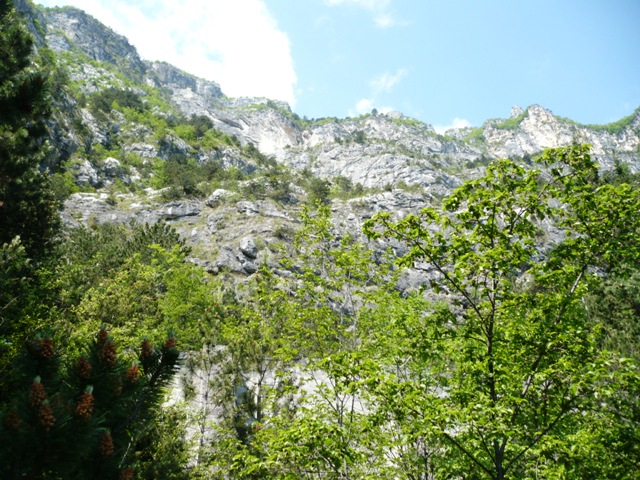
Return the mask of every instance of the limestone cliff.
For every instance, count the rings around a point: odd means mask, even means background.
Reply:
[[[492,159],[506,156],[526,162],[546,148],[587,142],[603,168],[611,168],[616,162],[626,165],[631,172],[640,172],[640,110],[612,125],[587,126],[559,117],[541,106],[514,107],[510,118],[487,120],[481,127],[452,130],[441,136],[429,125],[396,112],[384,114],[375,112],[356,118],[301,119],[284,103],[263,98],[227,98],[217,83],[199,78],[166,63],[144,61],[129,41],[80,10],[68,7],[48,9],[34,6],[29,0],[14,0],[41,48],[48,47],[56,54],[58,68],[69,82],[57,94],[57,111],[51,127],[57,172],[75,181],[83,192],[73,194],[66,202],[65,217],[67,224],[110,221],[166,221],[174,224],[195,248],[195,259],[213,272],[228,271],[245,274],[254,271],[256,260],[270,261],[277,247],[295,229],[298,204],[309,197],[312,186],[335,190],[348,186],[350,194],[333,204],[337,225],[356,232],[364,218],[383,208],[402,214],[442,197],[467,178],[478,176]],[[191,185],[182,199],[163,188],[164,163],[174,161]],[[242,238],[260,237],[258,258],[248,258],[239,248]],[[197,167],[212,172],[203,186],[203,179],[187,177]],[[219,196],[204,201],[211,192]]]

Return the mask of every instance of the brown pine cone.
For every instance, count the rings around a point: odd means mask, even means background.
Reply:
[[[141,352],[140,356],[144,361],[152,356],[153,348],[151,343],[148,339],[144,339],[141,344]]]
[[[102,326],[97,335],[97,341],[98,345],[102,346],[107,340],[108,338],[108,331],[103,327]]]
[[[135,472],[133,468],[132,467],[128,467],[121,471],[119,476],[119,480],[129,480],[133,479]]]
[[[47,431],[54,426],[56,421],[56,417],[54,416],[52,408],[46,400],[40,406],[38,410],[38,419],[41,426]]]
[[[11,410],[6,415],[4,420],[4,424],[6,428],[14,432],[19,430],[21,424],[21,420],[17,411]]]
[[[86,380],[90,378],[93,368],[91,364],[87,358],[83,356],[77,361],[76,366],[76,370],[79,377]]]
[[[47,360],[51,360],[55,356],[55,352],[54,343],[53,339],[47,337],[39,341],[39,347],[40,355],[43,359]]]
[[[94,398],[90,390],[82,394],[76,408],[75,412],[77,417],[84,421],[88,421],[93,413],[94,408],[93,401],[94,403]]]
[[[165,341],[164,348],[165,350],[169,350],[176,347],[177,346],[177,342],[175,338],[176,337],[170,337]]]
[[[36,377],[33,382],[30,390],[29,397],[30,403],[33,408],[36,408],[46,400],[47,396],[44,386],[40,383],[40,377]]]
[[[98,448],[99,454],[103,457],[111,456],[114,452],[114,448],[112,436],[109,432],[105,432],[100,438]]]
[[[128,382],[133,384],[137,382],[140,376],[140,372],[137,364],[134,363],[127,371],[125,375],[126,378]]]
[[[98,352],[100,360],[107,366],[112,367],[116,364],[117,357],[116,352],[116,348],[114,342],[108,341]]]

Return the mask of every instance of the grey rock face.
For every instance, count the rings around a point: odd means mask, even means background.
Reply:
[[[239,201],[236,205],[238,212],[243,213],[249,216],[255,216],[259,214],[260,210],[254,202],[246,201]]]
[[[108,157],[103,161],[102,166],[102,171],[105,176],[111,177],[115,177],[122,174],[122,167],[120,163],[116,158]]]
[[[205,201],[206,205],[212,208],[219,206],[225,199],[233,195],[230,191],[223,189],[216,189]]]
[[[520,107],[516,105],[514,105],[511,110],[511,113],[510,118],[515,118],[519,116],[524,113],[524,110]]]
[[[244,256],[250,259],[257,259],[258,249],[252,237],[244,237],[240,240],[240,244],[239,246],[240,250]]]
[[[179,91],[190,90],[194,95],[198,95],[204,100],[212,100],[222,97],[222,92],[219,85],[214,82],[204,80],[188,74],[177,68],[169,64],[162,62],[146,62],[147,70],[147,82],[156,82],[156,85]]]
[[[91,163],[87,160],[86,160],[76,167],[75,172],[76,183],[80,185],[89,185],[93,187],[97,187],[100,183],[98,178],[98,174],[96,170]]]
[[[78,48],[92,59],[101,62],[105,62],[122,67],[126,72],[142,75],[146,69],[136,50],[125,37],[117,34],[81,10],[73,8],[45,10],[46,20],[48,24],[47,35],[47,40],[53,51],[68,51],[74,46]]]
[[[358,199],[348,200],[351,205],[359,204],[360,205],[365,204],[368,211],[375,213],[382,212],[392,212],[396,218],[401,218],[410,213],[419,211],[430,203],[431,197],[417,194],[413,194],[399,189],[395,189],[391,191],[367,196]]]
[[[156,210],[159,216],[160,217],[166,219],[174,219],[191,216],[199,215],[202,211],[202,205],[200,201],[194,200],[188,200],[186,201],[177,201],[168,203],[158,207]]]
[[[554,116],[551,112],[537,105],[524,109],[513,107],[510,120],[520,122],[515,126],[499,120],[488,120],[481,128],[450,130],[445,136],[437,134],[431,126],[394,112],[341,120],[316,122],[301,121],[285,103],[259,98],[225,98],[218,84],[198,78],[163,62],[143,62],[129,42],[78,9],[45,10],[46,39],[55,51],[71,51],[76,47],[93,59],[113,65],[128,77],[155,87],[168,96],[184,116],[203,115],[209,118],[217,129],[236,138],[244,146],[252,144],[262,153],[298,170],[307,168],[320,177],[331,179],[341,176],[366,187],[380,188],[402,184],[422,187],[435,196],[445,195],[464,180],[482,174],[482,167],[491,159],[501,157],[520,157],[537,154],[545,148],[569,145],[577,141],[591,144],[599,162],[606,167],[612,167],[615,158],[629,165],[632,172],[640,171],[640,113],[631,125],[616,134],[579,125]],[[226,168],[234,166],[247,175],[255,171],[256,165],[248,162],[232,148],[193,153],[183,140],[170,136],[159,142],[150,141],[153,132],[138,131],[138,138],[131,137],[123,148],[144,158],[168,158],[172,155],[195,155],[200,163],[216,161]],[[82,84],[87,94],[110,85],[119,85],[123,81],[106,69],[82,62],[72,68],[71,77]],[[114,134],[110,127],[95,121],[85,110],[82,121],[90,130],[94,141],[107,145]]]
[[[132,143],[125,148],[126,153],[132,153],[137,155],[145,159],[152,159],[158,156],[157,149],[154,145],[142,143]]]
[[[611,165],[614,155],[628,163],[633,171],[640,171],[640,160],[638,153],[640,142],[640,131],[637,127],[640,123],[640,112],[636,113],[634,121],[628,127],[618,134],[614,134],[571,123],[554,116],[549,110],[537,105],[533,105],[521,113],[525,116],[516,128],[497,128],[495,122],[487,122],[483,130],[489,152],[492,156],[501,158],[537,154],[546,148],[567,146],[577,143],[587,143],[592,145],[592,152],[604,166]]]

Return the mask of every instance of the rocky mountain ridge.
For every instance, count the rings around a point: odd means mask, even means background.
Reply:
[[[393,172],[398,172],[401,161],[411,159],[413,155],[435,167],[472,161],[484,155],[490,158],[535,155],[547,147],[568,145],[575,142],[589,143],[594,146],[592,151],[605,165],[609,165],[615,157],[638,172],[638,152],[640,148],[640,111],[627,119],[625,125],[613,131],[605,126],[594,128],[555,116],[548,110],[536,104],[523,110],[515,106],[509,119],[487,120],[482,127],[450,131],[439,136],[431,126],[398,113],[366,115],[356,118],[301,121],[286,104],[266,99],[243,98],[231,99],[225,97],[217,83],[197,78],[166,63],[143,61],[127,39],[117,34],[83,11],[70,7],[34,10],[26,0],[17,0],[19,7],[33,18],[39,18],[44,42],[56,53],[82,53],[92,61],[109,65],[126,78],[162,89],[183,115],[206,115],[212,119],[216,128],[230,135],[236,135],[243,144],[252,143],[262,152],[297,168],[309,166],[324,177],[343,175],[365,184],[380,186],[394,180]],[[414,167],[409,160],[402,174],[394,175],[399,180],[407,179],[409,184],[430,184],[430,178],[424,179],[420,173],[409,173]],[[85,92],[93,93],[91,73],[85,72]],[[361,132],[358,142],[348,142]],[[440,156],[437,161],[429,156]]]
[[[358,231],[362,221],[381,209],[400,216],[444,196],[464,180],[478,176],[493,158],[508,157],[527,162],[545,148],[586,142],[593,145],[592,153],[604,168],[623,163],[632,172],[640,172],[640,110],[614,124],[591,128],[556,116],[542,106],[514,107],[510,118],[487,120],[481,127],[451,130],[440,136],[430,125],[397,113],[370,113],[357,118],[302,119],[284,103],[262,98],[227,98],[217,83],[200,79],[166,63],[144,61],[128,40],[76,8],[41,8],[26,0],[15,0],[39,46],[53,51],[57,69],[67,81],[56,97],[58,108],[52,127],[58,174],[85,191],[72,193],[65,203],[64,217],[67,225],[96,222],[165,221],[172,223],[194,248],[194,260],[214,273],[251,274],[260,261],[276,266],[280,249],[295,229],[299,204],[309,198],[313,185],[350,194],[332,202],[336,225],[352,232]],[[183,197],[167,195],[166,165],[173,162],[179,167],[171,172],[199,169],[225,172],[217,178],[197,179],[189,192],[185,187]],[[239,246],[251,239],[259,251],[254,258]]]

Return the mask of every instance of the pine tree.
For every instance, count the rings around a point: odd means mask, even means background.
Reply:
[[[46,122],[51,112],[50,95],[46,71],[32,61],[33,40],[15,10],[12,0],[0,0],[0,246],[19,236],[30,258],[39,259],[47,251],[59,223],[57,208],[47,175],[39,170],[47,154],[46,138],[47,134]]]
[[[0,412],[0,478],[103,479],[128,478],[137,470],[136,462],[146,447],[154,442],[155,412],[163,397],[164,388],[175,372],[179,353],[172,333],[162,345],[156,346],[143,339],[136,356],[120,350],[117,343],[103,326],[79,358],[67,358],[46,331],[27,342],[25,351],[16,363],[14,371],[20,379],[21,386],[13,393],[11,403]]]

